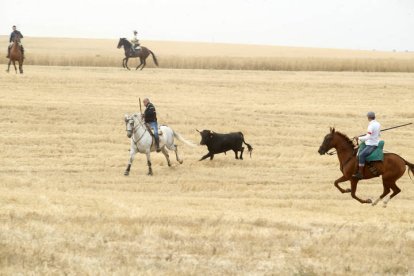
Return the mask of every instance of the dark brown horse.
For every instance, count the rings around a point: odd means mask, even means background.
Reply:
[[[20,38],[19,36],[15,36],[13,40],[13,45],[11,49],[10,50],[10,55],[7,72],[9,72],[10,66],[12,62],[16,72],[17,75],[16,61],[18,62],[19,66],[19,71],[22,75],[23,73],[23,67],[22,69],[23,63],[23,56],[20,45]]]
[[[123,45],[125,53],[125,57],[123,60],[123,67],[128,69],[129,71],[128,62],[129,58],[139,58],[140,60],[140,64],[136,67],[136,71],[141,65],[141,71],[146,65],[146,61],[147,57],[151,54],[153,58],[153,60],[156,66],[158,66],[158,62],[156,57],[154,53],[152,51],[145,47],[141,47],[141,48],[142,49],[133,51],[132,48],[132,44],[125,38],[120,38],[117,48],[121,48]]]
[[[368,179],[382,175],[383,187],[383,193],[372,203],[371,199],[362,200],[356,196],[356,194],[358,179],[352,177],[352,175],[356,170],[358,164],[354,142],[345,135],[339,132],[336,132],[334,128],[331,128],[330,132],[326,135],[318,152],[322,155],[327,153],[330,149],[334,148],[336,149],[340,165],[340,169],[343,175],[334,182],[335,187],[337,187],[341,193],[346,193],[351,192],[352,197],[362,203],[371,203],[375,205],[393,190],[393,192],[388,199],[384,200],[384,208],[389,200],[399,193],[401,191],[399,187],[397,187],[396,182],[405,172],[407,165],[409,168],[409,172],[414,173],[414,165],[405,160],[397,154],[391,153],[385,153],[383,163],[382,161],[367,163],[364,169],[363,179]],[[339,183],[344,182],[349,180],[351,183],[351,189],[344,189],[339,186]]]

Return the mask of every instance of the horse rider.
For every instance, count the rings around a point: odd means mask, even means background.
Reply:
[[[134,53],[139,50],[141,49],[139,41],[137,37],[138,32],[135,30],[133,31],[134,35],[132,39],[130,41],[132,45],[132,48],[131,48],[133,52]]]
[[[366,147],[359,153],[358,158],[359,163],[358,170],[352,177],[359,179],[363,179],[363,172],[366,160],[367,157],[377,148],[379,141],[381,125],[377,120],[374,112],[371,111],[367,113],[367,117],[369,122],[367,132],[367,134],[363,136],[358,138],[360,143],[365,142]]]
[[[20,31],[18,31],[16,26],[15,25],[12,27],[13,31],[10,35],[9,42],[7,58],[10,58],[10,51],[14,41],[15,37],[19,37],[21,40],[23,37],[23,36]],[[23,57],[24,59],[24,50],[23,46],[20,41],[19,46],[20,46]]]
[[[158,129],[157,119],[155,106],[154,106],[147,97],[143,101],[144,105],[146,108],[143,115],[146,124],[147,124],[151,127],[149,128],[153,128],[154,136],[156,147],[156,151],[160,153],[161,150],[159,146],[159,142]]]

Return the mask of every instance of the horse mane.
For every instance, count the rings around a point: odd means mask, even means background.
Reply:
[[[353,149],[354,147],[355,146],[353,142],[346,134],[336,131],[335,132],[335,133],[342,137]]]

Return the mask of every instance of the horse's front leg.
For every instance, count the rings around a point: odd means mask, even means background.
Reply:
[[[131,146],[130,153],[130,158],[126,169],[124,173],[125,176],[128,176],[130,171],[131,166],[134,160],[135,155],[136,153],[134,148],[132,147]]]
[[[15,62],[16,61],[13,61],[13,65],[15,70],[16,75],[17,73],[17,68]]]
[[[352,180],[351,178],[351,196],[355,199],[359,201],[361,203],[372,203],[372,200],[370,199],[363,200],[356,196],[356,192],[358,180],[353,178]]]
[[[9,60],[8,67],[6,71],[7,72],[9,72],[10,67],[11,63],[11,60]]]
[[[128,65],[129,58],[126,58],[125,65],[125,67],[129,70],[131,69],[129,68]]]
[[[22,62],[19,62],[19,70],[20,74],[23,74]]]
[[[146,154],[147,158],[148,171],[148,175],[153,175],[153,173],[151,165],[150,154],[150,150],[147,150]]]
[[[350,179],[348,179],[348,178],[343,175],[344,176],[342,176],[336,180],[335,180],[334,184],[337,189],[342,193],[347,193],[351,192],[351,189],[347,188],[349,189],[344,189],[338,185],[340,184],[338,183],[344,182]]]
[[[122,65],[124,69],[125,67],[125,62],[127,58],[124,58],[122,62]]]

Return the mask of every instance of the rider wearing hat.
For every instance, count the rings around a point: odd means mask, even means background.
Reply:
[[[10,58],[10,51],[12,46],[14,42],[15,37],[19,37],[21,40],[23,37],[23,36],[20,31],[18,31],[16,26],[15,25],[12,27],[13,31],[10,35],[9,42],[7,58]],[[22,54],[24,58],[24,50],[23,46],[20,41],[19,45],[21,48]]]
[[[354,178],[361,179],[363,178],[363,172],[366,160],[367,157],[377,148],[379,141],[381,125],[376,119],[374,112],[367,112],[367,116],[369,123],[367,131],[367,134],[363,136],[358,138],[360,143],[365,142],[366,147],[359,153],[358,157],[359,163],[358,170],[353,176]]]
[[[132,45],[132,49],[134,53],[136,50],[140,50],[140,45],[139,41],[137,37],[138,32],[135,30],[133,31],[134,35],[132,39],[130,41]]]
[[[157,119],[155,106],[154,106],[147,97],[143,101],[144,105],[146,108],[143,115],[146,124],[147,123],[152,129],[153,127],[154,136],[156,147],[156,151],[160,153],[161,150],[159,146],[159,142],[158,129]]]

